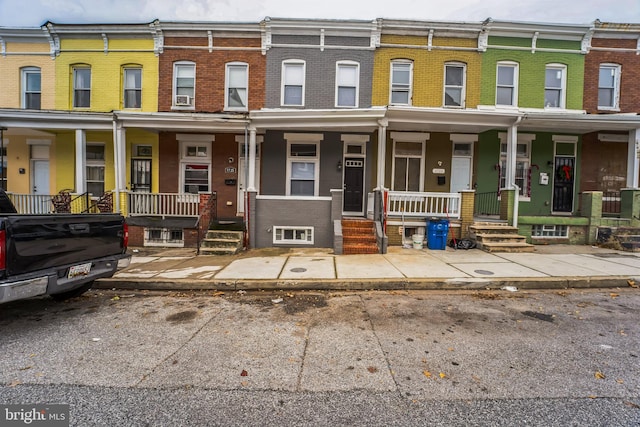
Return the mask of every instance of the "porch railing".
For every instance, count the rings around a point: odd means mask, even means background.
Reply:
[[[474,215],[481,216],[495,216],[500,214],[500,200],[496,191],[481,193],[476,193],[474,196]]]
[[[182,194],[172,193],[143,193],[133,192],[128,194],[128,212],[130,216],[142,216],[146,215],[161,216],[166,216],[197,217],[199,214],[199,208],[200,196],[197,194],[186,193]]]
[[[387,194],[387,215],[392,216],[427,217],[437,217],[460,218],[461,198],[460,193],[419,192],[407,192],[389,191]]]
[[[21,194],[7,193],[10,199],[16,208],[17,212],[21,214],[48,214],[54,212],[54,207],[52,203],[52,195]]]
[[[619,215],[621,211],[621,200],[619,191],[604,191],[602,198],[602,213],[610,215]]]

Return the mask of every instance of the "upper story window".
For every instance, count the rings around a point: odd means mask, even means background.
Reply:
[[[304,86],[305,80],[305,62],[298,60],[289,60],[283,62],[282,69],[282,83],[281,104],[284,106],[304,106],[305,90]]]
[[[391,61],[391,84],[390,103],[397,105],[411,105],[412,93],[412,79],[413,63],[409,61]]]
[[[466,65],[461,63],[449,63],[445,65],[444,96],[443,105],[449,107],[464,107],[465,97],[465,89]]]
[[[124,93],[123,104],[124,108],[141,108],[142,77],[142,69],[138,67],[126,67],[123,75],[124,83]]]
[[[496,91],[496,105],[509,106],[517,107],[518,101],[518,70],[519,72],[518,64],[514,63],[498,63],[497,66]]]
[[[598,109],[603,110],[619,110],[620,81],[621,67],[615,64],[601,64],[599,70],[598,93]]]
[[[178,62],[174,64],[173,93],[173,106],[180,108],[193,108],[194,104],[195,90],[195,79],[196,65],[191,62]]]
[[[248,107],[248,64],[244,63],[234,63],[236,62],[226,64],[226,83],[225,110],[247,111]]]
[[[91,68],[87,66],[77,66],[73,68],[73,108],[90,108],[91,88]]]
[[[26,67],[22,69],[22,85],[21,83],[22,93],[21,100],[22,108],[27,109],[34,109],[38,110],[41,109],[41,70],[37,67]]]
[[[565,108],[566,92],[566,66],[561,64],[549,64],[546,66],[545,77],[545,97],[544,104],[545,108]]]
[[[359,65],[357,62],[345,61],[336,63],[336,107],[358,107],[359,89]]]

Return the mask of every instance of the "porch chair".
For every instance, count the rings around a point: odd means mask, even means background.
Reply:
[[[71,213],[71,195],[72,189],[63,189],[58,192],[58,194],[54,195],[51,200],[54,207],[54,213]]]
[[[106,192],[97,200],[96,205],[100,213],[113,213],[113,193],[109,191]]]

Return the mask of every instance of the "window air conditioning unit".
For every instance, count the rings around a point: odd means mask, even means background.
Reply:
[[[179,106],[190,106],[191,104],[191,97],[188,95],[177,95],[175,100],[175,104]]]

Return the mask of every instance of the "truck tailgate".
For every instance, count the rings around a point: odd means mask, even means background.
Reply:
[[[56,214],[52,215],[5,215],[5,226],[7,238],[6,265],[7,275],[29,272],[51,267],[85,262],[96,258],[123,253],[122,239],[124,218],[117,214]]]

